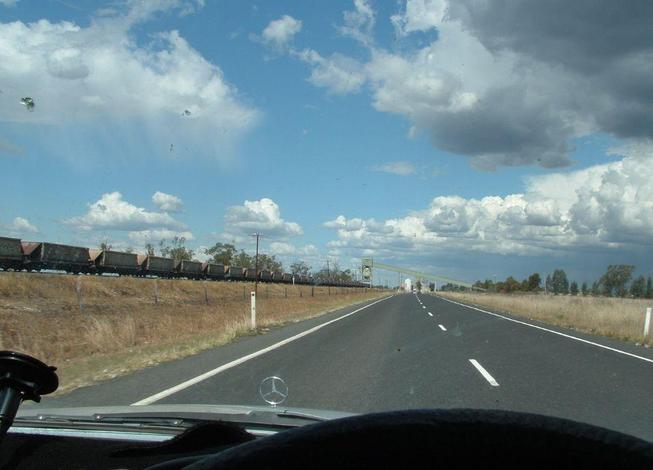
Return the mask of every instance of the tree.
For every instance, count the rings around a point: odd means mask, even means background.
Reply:
[[[270,255],[259,253],[258,262],[258,270],[265,270],[273,272],[283,272],[283,267],[281,262],[277,260],[274,255]],[[252,265],[256,263],[253,256],[252,258]]]
[[[653,280],[650,275],[647,279],[646,290],[646,298],[650,299],[653,298]]]
[[[520,289],[520,283],[515,279],[511,276],[509,276],[503,284],[503,291],[507,293],[509,293],[517,291]]]
[[[181,237],[175,236],[169,245],[164,241],[166,240],[161,240],[159,244],[162,256],[172,258],[177,261],[184,260],[190,260],[193,258],[194,252],[186,247],[185,244],[186,241],[185,237]]]
[[[421,292],[422,285],[421,280],[418,279],[415,284],[416,291]]]
[[[539,274],[540,273],[533,273],[533,274],[529,276],[527,282],[529,291],[535,291],[539,290],[541,282],[541,278]]]
[[[221,243],[216,243],[216,244],[204,252],[211,257],[209,261],[216,264],[228,265],[232,265],[235,256],[237,252],[236,248],[233,244]]]
[[[112,249],[112,245],[106,241],[100,243],[100,250],[107,251],[113,250]]]
[[[641,298],[645,297],[646,293],[646,281],[645,276],[641,275],[635,279],[631,284],[630,289],[630,295],[636,298]]]
[[[302,261],[297,261],[290,265],[290,267],[291,273],[296,276],[298,275],[301,276],[309,276],[311,270],[311,266]]]
[[[252,256],[248,254],[242,249],[240,252],[234,255],[231,262],[234,266],[238,266],[244,268],[250,268],[254,267],[254,260]]]
[[[592,296],[599,296],[600,294],[600,285],[598,281],[594,281],[592,284],[591,292]]]
[[[604,287],[606,294],[610,296],[616,295],[624,298],[627,292],[626,285],[632,277],[635,266],[631,265],[609,265],[606,272],[602,277],[601,282]]]
[[[155,254],[155,250],[154,247],[151,243],[147,243],[145,246],[145,248],[147,255],[152,256],[156,255]]]
[[[429,285],[429,290],[430,292],[434,292],[435,290],[435,284],[434,282],[430,282]]]
[[[587,296],[588,294],[588,287],[587,282],[583,282],[581,288],[581,292],[583,296]]]
[[[551,280],[554,294],[568,294],[569,290],[569,282],[566,274],[564,270],[560,269],[556,269],[554,272]]]
[[[576,281],[572,281],[569,289],[571,295],[574,296],[578,295],[579,291],[577,282]]]
[[[553,286],[552,279],[550,275],[547,275],[545,282],[545,286],[546,290],[548,293],[552,293],[553,291]]]

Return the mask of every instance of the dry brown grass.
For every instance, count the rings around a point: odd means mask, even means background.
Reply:
[[[249,292],[253,290],[253,283],[206,282],[183,280],[160,280],[119,277],[75,276],[17,273],[0,273],[0,348],[22,351],[59,366],[63,392],[100,379],[112,377],[159,362],[188,355],[229,341],[240,335],[249,334]],[[257,321],[259,329],[312,317],[324,312],[385,294],[368,290],[269,284],[258,284]]]
[[[496,311],[503,311],[514,315],[595,334],[648,345],[653,344],[653,338],[643,336],[644,316],[646,308],[653,305],[651,299],[629,299],[598,297],[560,296],[538,294],[508,294],[439,292],[438,294],[451,299],[486,307]]]

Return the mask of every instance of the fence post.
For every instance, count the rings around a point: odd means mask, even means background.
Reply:
[[[314,297],[314,286],[311,286],[311,297]]]
[[[650,325],[651,319],[651,312],[652,308],[648,307],[646,310],[645,322],[644,327],[644,336],[648,336],[649,334]]]
[[[154,293],[155,297],[154,298],[155,304],[158,304],[159,302],[159,293],[158,286],[158,282],[155,278],[154,283]]]
[[[246,286],[243,286],[243,300],[246,300]]]
[[[207,304],[208,306],[209,302],[208,293],[206,281],[205,279],[203,282],[204,293],[206,306]]]
[[[78,300],[78,301],[80,312],[82,312],[83,308],[82,298],[81,289],[81,276],[78,275],[77,279],[76,280],[76,286],[75,288]]]
[[[301,286],[299,289],[299,295],[301,299],[303,296],[303,292]]]
[[[328,294],[330,297],[330,286],[328,286]]]
[[[251,295],[251,329],[256,329],[256,295],[254,291],[252,291],[250,295]]]
[[[288,288],[284,287],[284,298],[287,298],[287,289]]]

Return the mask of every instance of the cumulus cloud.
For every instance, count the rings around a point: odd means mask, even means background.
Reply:
[[[569,166],[573,139],[596,132],[610,133],[618,137],[645,140],[653,138],[653,44],[649,39],[649,26],[653,21],[653,2],[639,2],[626,8],[595,8],[591,2],[538,1],[504,2],[499,0],[451,2],[447,0],[408,0],[398,13],[390,17],[399,37],[407,39],[404,47],[390,51],[376,45],[370,37],[375,14],[366,2],[355,2],[356,10],[346,13],[340,32],[360,39],[367,47],[370,59],[364,63],[337,52],[327,59],[311,48],[296,56],[312,66],[309,82],[340,94],[358,92],[365,83],[369,85],[373,107],[379,111],[403,116],[412,124],[411,135],[425,134],[438,149],[469,157],[476,168],[490,171],[502,166],[534,165],[549,168]],[[425,47],[407,40],[412,33],[436,32]]]
[[[166,213],[154,212],[136,206],[124,200],[120,192],[104,193],[99,200],[88,205],[88,210],[85,215],[71,218],[66,221],[67,224],[86,231],[99,230],[140,231],[144,230],[157,229],[179,230],[185,228],[184,224],[176,220]]]
[[[393,162],[389,162],[379,165],[373,167],[372,170],[375,171],[388,173],[397,175],[402,176],[407,176],[415,173],[416,169],[412,163],[405,161],[397,161]]]
[[[141,45],[131,31],[159,13],[175,10],[184,15],[200,7],[203,2],[187,2],[175,0],[160,0],[151,2],[129,1],[125,13],[109,13],[95,17],[87,27],[68,21],[52,22],[44,19],[31,23],[17,21],[0,24],[0,74],[3,78],[3,92],[0,96],[1,121],[18,123],[55,125],[76,130],[68,134],[70,139],[95,132],[102,136],[108,134],[138,132],[139,140],[166,150],[172,141],[178,149],[188,147],[187,154],[219,158],[225,157],[226,149],[258,121],[259,111],[245,103],[236,88],[226,80],[221,69],[206,59],[183,38],[178,31],[163,31],[152,34],[149,40]],[[31,96],[35,104],[34,112],[27,112],[19,101],[22,96]],[[110,139],[114,146],[121,139]],[[181,116],[186,109],[191,114]]]
[[[446,1],[442,0],[414,0],[406,2],[405,12],[390,16],[398,36],[405,36],[410,33],[435,29],[443,20],[447,5]]]
[[[261,33],[261,38],[264,43],[279,48],[284,48],[291,42],[295,35],[301,31],[302,27],[302,22],[288,15],[284,15],[279,19],[271,21]]]
[[[153,203],[157,206],[159,210],[166,212],[181,212],[183,208],[183,202],[179,197],[158,191],[152,196]]]
[[[225,223],[225,234],[229,237],[239,237],[248,236],[255,232],[259,232],[268,237],[286,238],[300,235],[304,232],[298,223],[285,221],[281,216],[280,208],[274,201],[268,198],[264,198],[254,201],[245,201],[243,205],[233,206],[229,207],[226,212],[224,217]]]
[[[27,219],[22,217],[15,217],[11,223],[6,225],[2,228],[8,231],[12,235],[19,236],[23,234],[29,234],[38,233],[38,228],[34,225]]]
[[[18,2],[20,0],[0,0],[0,5],[2,5],[6,7],[11,7],[15,6]]]
[[[427,208],[416,210],[404,217],[378,221],[372,219],[350,218],[341,215],[323,225],[336,231],[337,238],[329,243],[329,247],[356,253],[366,249],[381,254],[416,255],[422,253],[436,253],[471,252],[526,255],[560,254],[572,250],[576,251],[621,249],[620,250],[653,246],[653,186],[648,183],[653,177],[653,168],[649,163],[651,148],[648,157],[629,155],[615,162],[566,173],[558,173],[528,178],[525,193],[468,199],[457,196],[440,196],[433,199]]]
[[[285,257],[292,256],[305,258],[317,255],[318,250],[315,245],[309,244],[299,247],[293,244],[286,242],[279,242],[275,241],[275,242],[270,243],[270,253],[276,256]]]
[[[365,71],[362,65],[357,61],[349,57],[336,53],[327,58],[323,57],[313,49],[306,49],[299,52],[293,52],[293,54],[312,67],[311,73],[308,79],[313,85],[327,89],[329,93],[341,95],[359,91],[365,83],[367,79]]]
[[[132,231],[128,233],[128,237],[132,243],[139,247],[143,247],[147,244],[155,245],[162,240],[170,240],[176,237],[183,238],[187,241],[191,241],[195,239],[194,235],[189,231],[184,230],[179,231],[164,229],[154,229],[150,230],[144,230]]]
[[[354,0],[354,5],[355,9],[350,11],[345,11],[343,15],[343,25],[338,28],[339,32],[345,36],[348,36],[359,41],[364,44],[368,44],[373,41],[372,30],[375,24],[375,12],[366,0]]]

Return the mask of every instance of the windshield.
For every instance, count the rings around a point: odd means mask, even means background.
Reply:
[[[240,405],[359,413],[412,408],[483,408],[537,413],[590,423],[653,440],[653,363],[651,321],[653,302],[653,80],[653,2],[466,1],[462,0],[267,2],[183,0],[0,0],[0,328],[2,349],[24,352],[58,368],[60,388],[35,408],[128,405]]]

